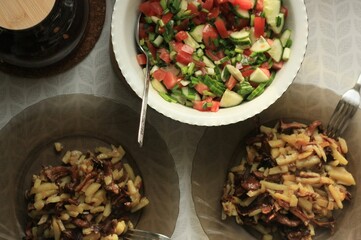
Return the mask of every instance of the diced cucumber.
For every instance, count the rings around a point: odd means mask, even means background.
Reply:
[[[230,78],[231,74],[228,69],[227,67],[224,67],[221,73],[221,78],[223,82],[225,82]]]
[[[188,37],[184,40],[184,43],[188,45],[194,49],[196,49],[200,47],[200,46],[196,40],[187,32]]]
[[[270,56],[271,56],[274,61],[278,62],[280,61],[282,57],[283,51],[282,43],[281,43],[280,39],[277,38],[273,40],[273,43],[270,50],[268,52]]]
[[[162,20],[161,19],[155,16],[152,16],[150,17],[153,23],[158,24],[158,21]]]
[[[248,37],[243,39],[237,44],[243,49],[245,49],[250,47],[251,45],[251,41],[250,37]]]
[[[194,29],[188,33],[194,38],[195,42],[196,41],[199,43],[201,43],[203,39],[203,30],[205,26],[206,25],[202,24],[197,26]]]
[[[159,81],[155,79],[153,79],[152,81],[151,79],[151,84],[154,89],[158,92],[161,92],[166,93],[167,91],[163,84]]]
[[[160,68],[156,65],[154,65],[151,69],[149,73],[150,73],[151,76],[155,71],[159,69]]]
[[[271,25],[275,23],[275,20],[277,16],[280,12],[281,4],[281,0],[264,0],[263,3],[263,11],[265,15],[267,23]]]
[[[194,100],[199,100],[201,99],[199,95],[194,89],[187,87],[183,87],[181,90],[183,95],[189,100],[193,101]]]
[[[188,6],[188,2],[186,0],[182,0],[180,4],[180,10],[186,11]]]
[[[160,45],[161,45],[163,41],[163,37],[160,35],[159,35],[151,42],[155,45],[153,46],[160,47]]]
[[[233,42],[237,43],[240,43],[243,39],[248,38],[250,34],[250,32],[244,29],[243,29],[240,31],[233,32],[230,34],[230,38]]]
[[[249,38],[250,38],[252,46],[257,40],[257,36],[256,38],[254,31],[254,28],[253,26],[250,30]]]
[[[259,52],[257,53],[264,52],[265,52],[271,49],[271,47],[267,41],[266,39],[261,36],[252,46],[250,50],[254,52]]]
[[[249,19],[250,17],[249,11],[241,9],[236,7],[235,9],[234,7],[234,11],[235,15],[241,18]]]
[[[236,16],[240,18],[244,18],[248,19],[250,18],[250,14],[249,11],[245,10],[242,9],[237,6],[232,6],[234,5],[230,4],[231,10]]]
[[[183,105],[187,104],[186,103],[186,97],[182,95],[173,93],[171,93],[171,97],[177,100],[177,102],[178,102]]]
[[[289,57],[290,57],[291,49],[286,47],[287,48],[284,48],[282,56],[282,60],[287,61],[288,61]]]
[[[255,14],[251,14],[250,17],[250,26],[253,27],[254,27],[254,22]]]
[[[233,65],[227,64],[225,67],[229,73],[231,75],[240,82],[243,82],[244,80],[244,78],[241,72],[235,67]],[[227,79],[228,80],[229,76]]]
[[[220,106],[223,107],[230,107],[238,105],[243,101],[243,97],[237,93],[232,91],[228,89],[226,89],[220,101]]]
[[[163,92],[159,92],[159,95],[165,100],[172,103],[176,103],[178,101],[166,93]]]
[[[259,68],[257,67],[252,73],[250,76],[250,81],[258,83],[260,83],[268,81],[270,79],[266,74],[266,73]]]
[[[215,73],[214,68],[206,67],[206,71],[208,75],[215,75]]]
[[[284,24],[284,15],[283,13],[279,13],[276,17],[274,23],[270,23],[271,29],[272,29],[274,33],[279,34],[280,34],[283,28]]]
[[[292,31],[288,29],[286,29],[282,34],[280,38],[283,48],[284,46],[285,48],[288,42],[291,37]]]
[[[203,61],[207,67],[211,68],[215,68],[215,64],[207,57],[206,56],[202,56]]]
[[[202,57],[204,54],[203,50],[200,48],[198,50],[197,48],[196,54],[198,57]]]
[[[179,62],[176,62],[176,67],[178,67],[180,71],[181,71],[183,75],[186,75],[188,70],[188,67],[185,65]]]
[[[167,9],[167,4],[168,0],[160,0],[160,4],[163,10],[163,11]]]

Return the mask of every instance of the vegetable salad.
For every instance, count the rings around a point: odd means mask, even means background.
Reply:
[[[140,4],[139,9],[142,14],[139,34],[142,46],[146,49],[147,55],[138,53],[137,58],[139,65],[144,66],[148,56],[151,69],[151,83],[153,87],[167,101],[181,104],[202,111],[209,111],[216,112],[223,107],[230,107],[238,105],[245,101],[250,101],[263,93],[272,82],[277,71],[283,67],[284,62],[288,60],[291,52],[291,30],[283,28],[288,14],[288,9],[282,5],[281,0],[146,0]]]

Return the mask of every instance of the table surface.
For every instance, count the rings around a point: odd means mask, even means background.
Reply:
[[[353,86],[361,70],[361,45],[357,45],[361,42],[361,1],[357,0],[305,0],[309,21],[309,37],[305,60],[294,82],[300,83],[311,84],[330,89],[341,95],[345,91]],[[110,26],[112,10],[115,0],[107,0],[107,13],[104,28],[99,40],[94,48],[87,58],[73,68],[64,73],[47,78],[29,79],[13,76],[0,72],[0,129],[6,125],[11,118],[27,107],[47,98],[63,94],[80,93],[92,94],[100,96],[110,97],[127,105],[134,109],[140,109],[141,101],[129,87],[115,69],[112,64],[110,40]],[[181,194],[180,205],[180,210],[175,230],[172,239],[207,239],[196,216],[191,194],[191,182],[192,162],[198,143],[206,128],[187,125],[168,118],[149,108],[148,121],[156,128],[167,144],[174,159],[179,178],[179,186]]]

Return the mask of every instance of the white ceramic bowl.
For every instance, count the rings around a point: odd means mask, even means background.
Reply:
[[[270,106],[273,103],[285,92],[296,76],[300,68],[306,50],[308,33],[308,22],[305,4],[303,0],[284,0],[284,5],[288,7],[289,12],[289,16],[286,23],[288,28],[292,29],[292,37],[293,43],[291,56],[289,60],[277,74],[273,82],[262,95],[249,102],[246,102],[234,107],[221,109],[217,112],[202,112],[177,104],[166,102],[151,86],[150,88],[148,105],[164,115],[178,121],[194,125],[209,126],[225,125],[245,120],[259,113]],[[137,49],[135,43],[135,31],[139,5],[142,0],[117,0],[115,4],[112,18],[111,31],[113,48],[117,62],[122,73],[128,83],[138,96],[141,97],[144,89],[144,78],[142,70],[136,61]]]

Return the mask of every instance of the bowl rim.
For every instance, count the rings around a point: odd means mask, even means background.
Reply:
[[[265,91],[261,96],[256,98],[249,102],[246,102],[234,107],[221,109],[217,112],[201,112],[191,108],[183,106],[179,104],[174,104],[166,101],[151,87],[149,92],[148,105],[165,116],[177,121],[193,125],[204,126],[218,126],[231,124],[245,120],[263,111],[276,101],[288,88],[296,77],[302,65],[306,52],[308,42],[309,28],[307,11],[304,0],[289,0],[284,2],[288,6],[292,1],[294,22],[300,23],[298,30],[293,32],[294,44],[292,49],[294,54],[284,66],[288,66],[287,73],[283,68],[278,72],[274,81]],[[129,55],[129,48],[124,48],[124,42],[132,42],[136,50],[135,41],[129,39],[134,39],[134,34],[124,34],[125,30],[135,29],[135,23],[129,25],[129,20],[125,19],[128,14],[137,14],[137,4],[140,0],[137,3],[124,0],[117,0],[114,6],[111,25],[111,40],[116,61],[125,79],[135,93],[142,99],[144,84],[141,67],[136,65],[135,54]],[[127,57],[134,58],[133,64]],[[283,81],[278,80],[283,76]]]

